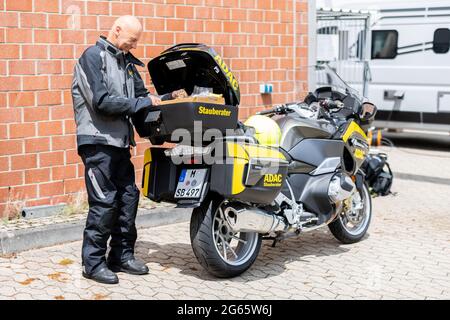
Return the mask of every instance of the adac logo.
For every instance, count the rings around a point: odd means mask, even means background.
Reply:
[[[200,114],[209,115],[221,116],[228,117],[231,115],[231,111],[230,110],[222,109],[209,108],[202,106],[200,106],[198,110],[199,115]]]
[[[234,76],[228,67],[223,60],[219,55],[216,55],[214,59],[219,65],[222,70],[225,74],[227,78],[228,78],[231,85],[234,90],[238,90],[239,86],[237,79]]]
[[[267,174],[265,175],[264,176],[264,184],[262,185],[269,187],[280,187],[282,183],[283,179],[281,178],[283,178],[282,174]]]

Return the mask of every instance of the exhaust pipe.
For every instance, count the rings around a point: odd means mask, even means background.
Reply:
[[[264,234],[267,233],[279,231],[284,231],[287,227],[287,226],[282,217],[280,217],[257,208],[247,207],[237,203],[233,203],[224,210],[224,216],[229,225],[234,232],[255,232]]]

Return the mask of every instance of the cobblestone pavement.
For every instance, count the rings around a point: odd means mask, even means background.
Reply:
[[[358,244],[343,245],[336,241],[326,227],[280,243],[275,249],[265,242],[254,265],[240,277],[225,280],[212,278],[198,264],[191,249],[189,239],[189,224],[185,223],[140,230],[136,256],[146,261],[151,270],[150,275],[136,276],[119,273],[120,284],[111,286],[97,284],[81,277],[80,257],[81,241],[73,243],[25,252],[12,256],[0,258],[0,299],[268,299],[450,299],[450,184],[396,179],[393,188],[397,195],[373,199],[374,217],[366,238]],[[429,152],[422,156],[408,157],[397,150],[388,150],[393,160],[393,169],[402,172],[445,178],[450,178],[450,171],[444,170],[450,160],[442,157],[435,157]],[[415,159],[414,163],[408,166],[408,159]]]

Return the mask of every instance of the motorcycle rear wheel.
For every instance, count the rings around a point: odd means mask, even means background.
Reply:
[[[200,264],[211,274],[220,278],[229,278],[237,276],[246,271],[255,261],[260,250],[262,239],[260,234],[252,232],[242,232],[234,233],[229,226],[224,217],[222,207],[224,203],[222,199],[211,199],[199,207],[194,209],[191,217],[190,228],[190,235],[192,248],[195,255]]]
[[[349,244],[358,242],[363,239],[369,227],[372,215],[372,206],[371,199],[369,191],[367,184],[363,184],[362,190],[358,190],[362,207],[357,214],[359,214],[361,219],[359,223],[354,223],[354,221],[351,221],[351,213],[343,213],[334,221],[328,225],[329,229],[336,239],[345,244]],[[354,219],[357,220],[356,214]]]

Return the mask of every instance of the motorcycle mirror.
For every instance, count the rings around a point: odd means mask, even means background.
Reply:
[[[375,105],[369,102],[366,102],[362,104],[359,116],[361,120],[366,121],[373,120],[374,117],[377,111],[377,109]]]

